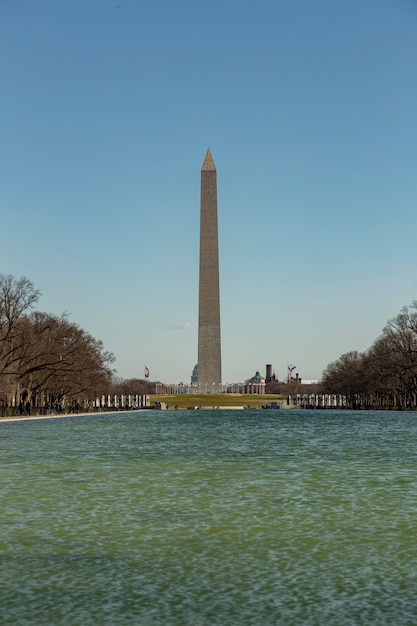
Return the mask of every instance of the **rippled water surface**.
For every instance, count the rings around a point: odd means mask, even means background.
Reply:
[[[0,424],[0,556],[0,624],[7,625],[77,626],[176,625],[266,626],[271,625],[417,625],[417,414],[302,412],[292,411],[217,411],[151,412],[57,419]]]

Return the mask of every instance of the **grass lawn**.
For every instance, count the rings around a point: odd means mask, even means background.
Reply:
[[[259,408],[272,402],[277,402],[279,406],[279,402],[283,401],[283,396],[275,394],[266,394],[262,395],[250,394],[178,394],[174,395],[151,395],[150,397],[152,406],[157,402],[163,402],[170,408],[186,409],[188,407],[241,407],[246,406],[255,408]]]

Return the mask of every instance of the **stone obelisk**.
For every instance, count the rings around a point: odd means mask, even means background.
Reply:
[[[219,393],[221,389],[221,345],[220,322],[219,272],[218,241],[217,194],[217,181],[215,165],[210,151],[208,148],[201,171],[200,237],[199,303],[198,346],[198,384],[200,393]]]

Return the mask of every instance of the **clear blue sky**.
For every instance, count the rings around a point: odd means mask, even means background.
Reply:
[[[0,0],[0,139],[1,273],[28,277],[43,292],[37,309],[56,314],[64,312],[117,356],[115,366],[122,377],[143,377],[145,363],[152,378],[168,382],[189,381],[197,356],[199,209],[200,169],[209,146],[217,168],[218,185],[223,381],[242,381],[270,362],[281,380],[290,362],[304,379],[319,379],[325,366],[345,352],[369,348],[387,321],[417,297],[417,6],[414,0],[238,0],[118,0]]]

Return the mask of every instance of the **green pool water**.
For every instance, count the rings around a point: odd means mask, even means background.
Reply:
[[[0,423],[0,625],[60,626],[189,625],[197,626],[294,625],[415,625],[417,621],[417,414],[291,411],[221,411],[147,412],[5,423]]]

